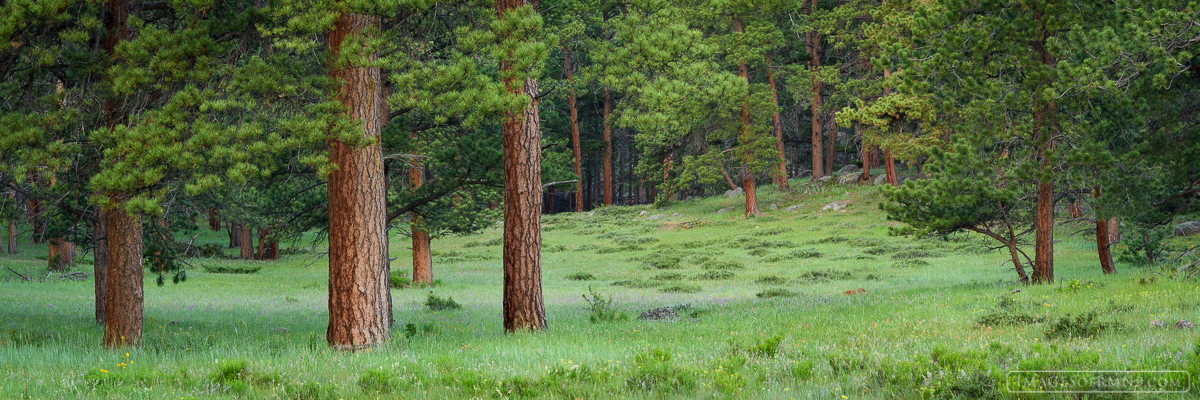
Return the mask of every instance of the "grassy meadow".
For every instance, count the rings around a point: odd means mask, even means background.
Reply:
[[[0,398],[250,398],[261,399],[422,398],[763,398],[767,399],[954,398],[1018,398],[1008,392],[1006,373],[1013,370],[1178,370],[1200,375],[1200,330],[1173,329],[1176,320],[1200,321],[1200,281],[1176,281],[1154,274],[1159,268],[1118,264],[1119,275],[1102,276],[1090,234],[1069,235],[1085,227],[1066,223],[1058,227],[1055,284],[1021,288],[1004,255],[978,234],[922,239],[890,236],[873,187],[799,185],[794,194],[760,189],[762,217],[742,218],[741,199],[721,196],[678,202],[666,208],[631,206],[543,216],[543,283],[549,331],[504,335],[501,323],[501,233],[498,226],[479,235],[434,240],[435,288],[394,288],[394,339],[388,345],[348,355],[325,348],[327,264],[310,240],[283,244],[285,256],[274,262],[192,259],[185,283],[156,286],[154,275],[146,274],[144,346],[127,352],[101,349],[102,328],[93,323],[93,281],[49,280],[25,283],[6,270],[0,284]],[[20,254],[0,256],[0,265],[45,277],[45,250],[24,239]],[[392,269],[406,276],[411,254],[405,236],[391,237]],[[656,321],[637,320],[640,312],[671,306],[681,318]],[[253,274],[209,273],[204,268],[262,266]],[[203,230],[197,243],[228,244],[226,233]],[[431,310],[431,296],[462,307]],[[1129,394],[1089,394],[1079,398],[1128,398]],[[822,210],[833,201],[849,201],[842,210]],[[1150,320],[1166,321],[1166,328],[1149,327]],[[1185,398],[1197,398],[1196,381]],[[86,257],[77,270],[92,270]]]

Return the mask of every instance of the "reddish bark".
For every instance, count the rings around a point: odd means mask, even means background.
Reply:
[[[218,209],[214,208],[210,208],[208,211],[208,220],[211,231],[220,231],[221,227],[220,218]]]
[[[116,208],[105,210],[107,247],[107,287],[105,313],[105,329],[102,342],[105,347],[135,347],[140,345],[143,321],[143,241],[142,225],[139,217],[129,215],[122,206],[121,196],[109,196],[115,201]]]
[[[424,218],[413,212],[411,225],[412,237],[412,282],[417,283],[433,283],[432,269],[431,238],[427,230]],[[413,190],[420,188],[424,181],[424,174],[422,169],[415,165],[409,169],[409,177]],[[411,135],[414,140],[416,135]]]
[[[578,120],[578,116],[575,93],[572,88],[568,96],[568,102],[572,134],[573,153],[574,163],[574,174],[581,179],[576,182],[575,199],[575,212],[583,212],[583,196],[581,158],[581,151],[580,134]],[[564,45],[564,69],[569,86],[573,83],[573,78],[571,68],[569,51]]]
[[[336,19],[326,41],[331,53],[328,75],[340,86],[335,99],[346,108],[347,117],[361,125],[361,134],[374,141],[363,147],[356,147],[334,140],[330,141],[330,160],[338,166],[328,179],[329,215],[329,322],[326,340],[331,347],[341,350],[355,350],[379,344],[390,339],[392,318],[387,249],[385,189],[381,150],[378,139],[381,131],[382,76],[378,67],[369,66],[378,56],[370,55],[368,60],[340,59],[346,41],[358,40],[380,27],[379,17],[343,12]]]
[[[785,191],[789,189],[787,165],[787,159],[784,148],[782,133],[782,126],[778,109],[779,105],[776,84],[773,75],[773,71],[771,65],[770,55],[765,55],[765,61],[768,74],[768,83],[771,90],[772,97],[772,101],[776,108],[773,114],[773,128],[776,139],[776,144],[780,159],[778,171],[773,176],[781,191]]]
[[[522,111],[506,113],[502,123],[502,131],[505,196],[504,206],[503,295],[503,325],[506,332],[521,330],[546,330],[546,319],[542,291],[540,252],[542,242],[540,220],[542,204],[540,128],[538,84],[536,77],[527,77],[522,81],[510,78],[503,83],[509,94],[526,96],[529,102]],[[607,118],[611,105],[606,95],[605,120],[605,204],[612,205],[611,143]],[[524,0],[496,0],[495,7],[498,18],[504,19],[506,12],[527,5]],[[506,59],[500,62],[501,75],[513,72],[513,62]]]
[[[99,210],[100,215],[96,216],[93,222],[93,250],[94,260],[93,271],[94,275],[95,317],[97,323],[104,324],[106,319],[107,293],[108,289],[107,284],[108,246],[107,239],[107,218],[103,210]]]
[[[1068,210],[1070,218],[1075,219],[1083,217],[1083,212],[1080,205],[1080,201],[1077,197],[1073,202],[1068,205]]]
[[[8,228],[7,233],[8,238],[7,249],[10,254],[17,254],[17,234],[16,223],[10,220],[8,224]]]
[[[860,183],[871,181],[870,168],[871,170],[870,155],[870,147],[866,144],[866,140],[861,123],[854,125],[855,130],[861,141],[861,145],[860,145],[862,157],[862,174],[860,177]]]
[[[812,98],[811,102],[812,124],[812,155],[813,159],[812,180],[816,180],[826,175],[824,169],[822,142],[823,130],[823,116],[821,110],[823,102],[822,93],[823,85],[818,76],[820,64],[820,33],[814,29],[807,34],[806,47],[810,56],[809,65],[811,76],[811,90]],[[809,10],[810,16],[817,6],[818,0],[812,0]]]
[[[241,225],[239,242],[240,244],[240,258],[246,260],[250,260],[255,258],[254,255],[252,228],[246,225]]]
[[[756,183],[751,168],[751,161],[752,152],[748,148],[743,150],[744,154],[742,169],[742,181],[745,198],[745,216],[754,216],[760,214],[757,203],[756,192]],[[739,140],[743,146],[749,147],[753,141],[750,136],[749,97],[748,92],[743,98],[740,112],[741,122],[739,129]],[[738,76],[749,84],[748,68],[745,62],[738,60]],[[744,33],[743,20],[739,17],[734,17],[734,30],[739,36]]]
[[[1102,218],[1102,210],[1100,206],[1101,189],[1098,185],[1093,188],[1093,196],[1096,201],[1094,211],[1096,219],[1096,243],[1098,251],[1098,256],[1103,273],[1108,274],[1116,273],[1110,250],[1111,240],[1110,241],[1109,220]]]

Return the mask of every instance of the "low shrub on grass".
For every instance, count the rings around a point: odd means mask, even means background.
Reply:
[[[1044,323],[1046,319],[1045,316],[1041,316],[1024,313],[1018,311],[1004,310],[982,315],[977,318],[976,322],[982,325],[995,327],[1004,326],[1013,326]]]
[[[235,274],[253,274],[258,272],[264,267],[261,265],[244,265],[220,263],[205,263],[201,265],[205,272],[212,273]]]
[[[617,311],[615,307],[615,301],[611,295],[606,295],[595,291],[589,286],[589,293],[581,295],[588,304],[587,310],[589,314],[589,321],[593,323],[607,322],[624,321],[629,319],[629,315],[623,312]]]
[[[684,275],[680,273],[672,272],[664,273],[657,274],[651,278],[655,280],[670,281],[680,280],[683,279]]]
[[[660,292],[667,293],[696,293],[702,290],[701,286],[696,284],[682,283],[675,283],[663,287],[659,289]]]
[[[765,299],[772,298],[785,298],[794,297],[798,295],[798,294],[789,290],[781,288],[772,288],[760,292],[755,295],[759,298]]]
[[[909,259],[905,260],[897,261],[892,264],[892,269],[916,268],[928,266],[931,264],[926,261],[921,259]]]
[[[458,310],[463,307],[451,297],[442,298],[436,295],[431,291],[428,296],[425,304],[429,310],[433,311],[452,310]]]
[[[702,268],[709,270],[727,270],[744,269],[745,267],[742,263],[734,261],[720,260],[710,260],[702,264]]]
[[[813,376],[814,363],[810,360],[803,360],[796,362],[795,360],[789,368],[789,373],[793,379],[799,382],[806,381],[812,378]]]
[[[780,285],[785,284],[789,279],[775,275],[770,275],[766,276],[763,276],[753,281],[758,284],[769,285]]]
[[[1092,338],[1108,330],[1116,328],[1116,324],[1103,322],[1099,320],[1098,313],[1093,311],[1077,315],[1074,318],[1069,314],[1054,321],[1044,335],[1047,339],[1070,338]]]
[[[391,288],[405,288],[409,286],[412,282],[411,278],[402,275],[400,271],[392,271],[389,277],[389,284]]]
[[[823,271],[817,270],[819,271],[809,271],[804,273],[799,276],[799,279],[812,282],[830,281],[837,280],[847,280],[852,279],[852,275],[849,272],[833,270],[827,270]]]
[[[784,334],[777,334],[767,338],[759,338],[745,350],[746,354],[753,356],[770,358],[775,357],[778,353],[780,344],[784,338]]]
[[[626,387],[630,389],[658,392],[677,392],[693,389],[696,385],[696,372],[681,366],[676,365],[670,352],[666,350],[656,348],[639,354],[634,357],[633,364],[626,381]]]
[[[817,251],[809,249],[800,249],[798,250],[794,250],[788,253],[790,257],[798,259],[804,259],[819,258],[823,257],[823,254]]]
[[[585,281],[597,279],[594,274],[583,272],[567,275],[566,279],[574,281]]]
[[[694,276],[693,279],[698,280],[721,280],[734,278],[737,275],[732,272],[723,270],[708,270]]]
[[[363,372],[359,377],[357,384],[364,394],[375,395],[384,395],[392,393],[397,387],[397,378],[391,373],[382,369],[370,369]]]
[[[654,254],[643,257],[642,260],[647,267],[653,269],[672,269],[679,268],[680,258],[676,256],[659,253]]]

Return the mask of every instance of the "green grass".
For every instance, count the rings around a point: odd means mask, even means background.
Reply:
[[[1055,285],[1027,287],[1015,295],[1015,274],[1000,263],[1006,259],[979,236],[954,236],[951,240],[890,237],[871,188],[801,186],[796,194],[760,188],[762,217],[746,219],[720,208],[739,208],[742,200],[717,197],[678,203],[651,214],[684,214],[651,222],[638,214],[648,206],[605,208],[589,213],[544,215],[544,245],[558,250],[542,253],[548,332],[503,334],[500,315],[501,273],[499,230],[434,241],[435,294],[461,305],[457,310],[430,311],[428,288],[393,288],[395,324],[391,343],[350,355],[325,348],[327,264],[307,242],[283,245],[289,254],[274,262],[222,260],[224,266],[262,266],[255,274],[217,274],[194,268],[185,283],[158,287],[146,276],[144,346],[127,352],[100,349],[102,330],[92,322],[92,282],[49,279],[44,282],[0,281],[0,398],[519,398],[899,398],[1004,397],[1004,372],[1015,369],[1092,369],[1187,370],[1200,377],[1199,330],[1151,329],[1148,321],[1200,320],[1200,282],[1159,279],[1144,285],[1137,281],[1155,269],[1118,265],[1121,274],[1103,277],[1085,235],[1069,237],[1079,227],[1060,226]],[[44,249],[25,242],[18,256],[0,256],[0,265],[44,277]],[[583,293],[612,300],[605,312],[632,316],[596,322]],[[656,307],[674,307],[682,318],[670,321],[637,321],[636,315]],[[404,277],[409,244],[398,236],[391,238],[393,266]],[[198,243],[228,243],[223,232],[204,231]],[[834,200],[851,200],[846,213],[819,210]]]

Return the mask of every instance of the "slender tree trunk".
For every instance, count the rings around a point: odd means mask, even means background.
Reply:
[[[16,225],[15,221],[10,220],[8,224],[8,241],[7,245],[9,254],[18,254],[17,245],[17,232]]]
[[[813,171],[812,181],[825,176],[824,169],[822,139],[824,122],[821,110],[823,103],[822,93],[823,85],[818,76],[820,65],[820,34],[815,29],[808,33],[807,47],[810,55],[809,68],[812,75],[811,84],[812,98],[811,102],[812,124],[812,142]],[[813,0],[810,14],[817,4],[817,0]]]
[[[777,172],[777,176],[776,180],[781,191],[785,191],[789,189],[787,164],[787,158],[784,150],[784,146],[782,134],[782,127],[779,110],[779,104],[776,84],[773,75],[773,70],[771,64],[770,55],[765,55],[765,61],[768,74],[768,83],[771,90],[773,104],[776,108],[773,114],[773,128],[776,139],[776,144],[780,159],[779,167]]]
[[[240,244],[240,258],[244,260],[250,260],[254,259],[253,236],[253,232],[252,228],[246,225],[241,225],[239,242]]]
[[[208,211],[208,220],[211,231],[221,231],[221,226],[219,214],[219,210],[215,208],[210,208]]]
[[[143,242],[142,225],[139,217],[129,215],[122,206],[124,201],[118,201],[114,209],[106,210],[106,238],[108,252],[106,281],[107,289],[105,312],[105,329],[103,337],[103,345],[107,347],[139,347],[142,332],[143,302]],[[111,196],[119,199],[121,196]]]
[[[50,271],[63,271],[60,251],[61,249],[62,239],[57,237],[53,237],[48,240],[48,249],[47,266]]]
[[[883,149],[883,153],[885,168],[886,180],[889,185],[896,186],[899,184],[898,178],[896,170],[895,161],[890,149]],[[889,79],[891,74],[890,70],[884,69],[884,74],[885,80]],[[885,86],[884,91],[885,96],[891,93],[891,87]]]
[[[42,213],[43,213],[41,200],[31,199],[28,208],[28,220],[32,228],[32,242],[35,244],[41,244],[44,239],[45,231],[45,226],[42,221]]]
[[[1080,201],[1077,197],[1075,200],[1071,202],[1068,206],[1068,210],[1070,218],[1075,219],[1083,217],[1083,212],[1080,205]]]
[[[603,197],[605,206],[611,206],[613,202],[612,183],[613,179],[611,127],[609,120],[612,110],[612,98],[609,90],[605,88],[605,98],[603,108],[603,140],[605,147],[603,161]]]
[[[826,155],[824,160],[825,162],[825,171],[826,175],[832,175],[834,171],[834,163],[836,155],[836,144],[838,136],[838,128],[836,122],[832,119],[824,119],[822,120],[826,120],[829,126],[829,132],[826,143],[827,147]]]
[[[1033,136],[1037,144],[1037,159],[1041,163],[1037,189],[1035,252],[1035,262],[1033,276],[1033,283],[1048,283],[1054,281],[1054,255],[1053,251],[1054,219],[1054,183],[1047,153],[1054,148],[1054,133],[1051,129],[1053,116],[1053,106],[1048,103],[1035,105],[1034,115]],[[1045,47],[1048,34],[1040,11],[1035,11],[1034,19],[1041,25],[1041,39],[1033,43],[1035,59],[1051,68],[1054,62]]]
[[[532,76],[524,78],[509,78],[504,83],[509,94],[527,96],[529,103],[523,110],[506,114],[502,123],[505,196],[504,208],[503,293],[503,324],[506,332],[521,330],[544,330],[546,326],[545,308],[543,303],[540,254],[541,242],[540,214],[542,197],[541,175],[540,123],[537,78]],[[605,157],[605,204],[612,205],[611,136],[607,118],[611,110],[610,99],[606,96],[604,140],[606,144]],[[495,7],[498,19],[506,19],[506,13],[528,4],[522,0],[496,0]],[[502,75],[514,72],[514,54],[507,54],[500,64]]]
[[[329,77],[340,86],[336,98],[347,110],[347,117],[360,124],[363,135],[374,141],[365,147],[354,147],[336,140],[330,141],[330,160],[339,167],[330,174],[328,184],[329,210],[329,322],[326,341],[332,348],[353,351],[390,340],[392,320],[388,271],[385,190],[380,142],[382,83],[379,67],[367,66],[377,58],[373,53],[364,61],[354,55],[341,59],[343,47],[380,27],[379,17],[344,12],[335,20],[327,41],[331,51]]]
[[[856,134],[860,139],[860,148],[862,156],[862,174],[860,178],[860,183],[870,182],[871,178],[870,171],[871,167],[870,160],[870,148],[867,144],[861,123],[855,123],[854,127]]]
[[[744,148],[742,171],[742,181],[745,198],[745,216],[754,216],[760,214],[757,203],[756,192],[756,184],[751,167],[753,151],[749,148],[752,144],[749,113],[749,94],[747,93],[743,98],[740,112],[741,122],[739,129],[739,140]],[[738,76],[749,84],[748,67],[744,61],[738,61]],[[739,17],[734,17],[734,31],[740,36],[744,33],[743,20]]]
[[[107,293],[108,253],[107,232],[107,218],[104,210],[97,210],[98,214],[93,221],[93,241],[92,245],[94,258],[93,269],[94,280],[95,312],[95,319],[98,324],[104,324],[106,319]]]
[[[411,220],[412,244],[412,282],[417,283],[433,283],[431,245],[431,238],[424,218],[416,213],[412,213]],[[423,186],[424,180],[424,168],[414,162],[409,171],[409,182],[414,191]],[[418,137],[414,134],[410,134],[410,140],[415,141]]]
[[[267,230],[263,228],[258,228],[257,232],[258,240],[258,245],[253,256],[255,259],[262,260],[266,260],[266,253],[265,255]]]
[[[229,236],[229,248],[240,247],[241,239],[241,226],[238,224],[231,221],[228,224],[228,228],[227,232]]]
[[[1093,190],[1093,198],[1096,200],[1094,213],[1096,220],[1096,243],[1098,251],[1098,256],[1103,273],[1108,274],[1116,273],[1110,250],[1110,243],[1109,220],[1103,218],[1100,203],[1101,189],[1098,184]]]
[[[576,183],[575,198],[575,212],[583,212],[583,200],[581,154],[581,147],[575,91],[571,89],[568,98],[572,136],[574,164],[574,174],[581,179]],[[564,69],[569,86],[573,83],[573,78],[571,68],[569,50],[564,45]]]

